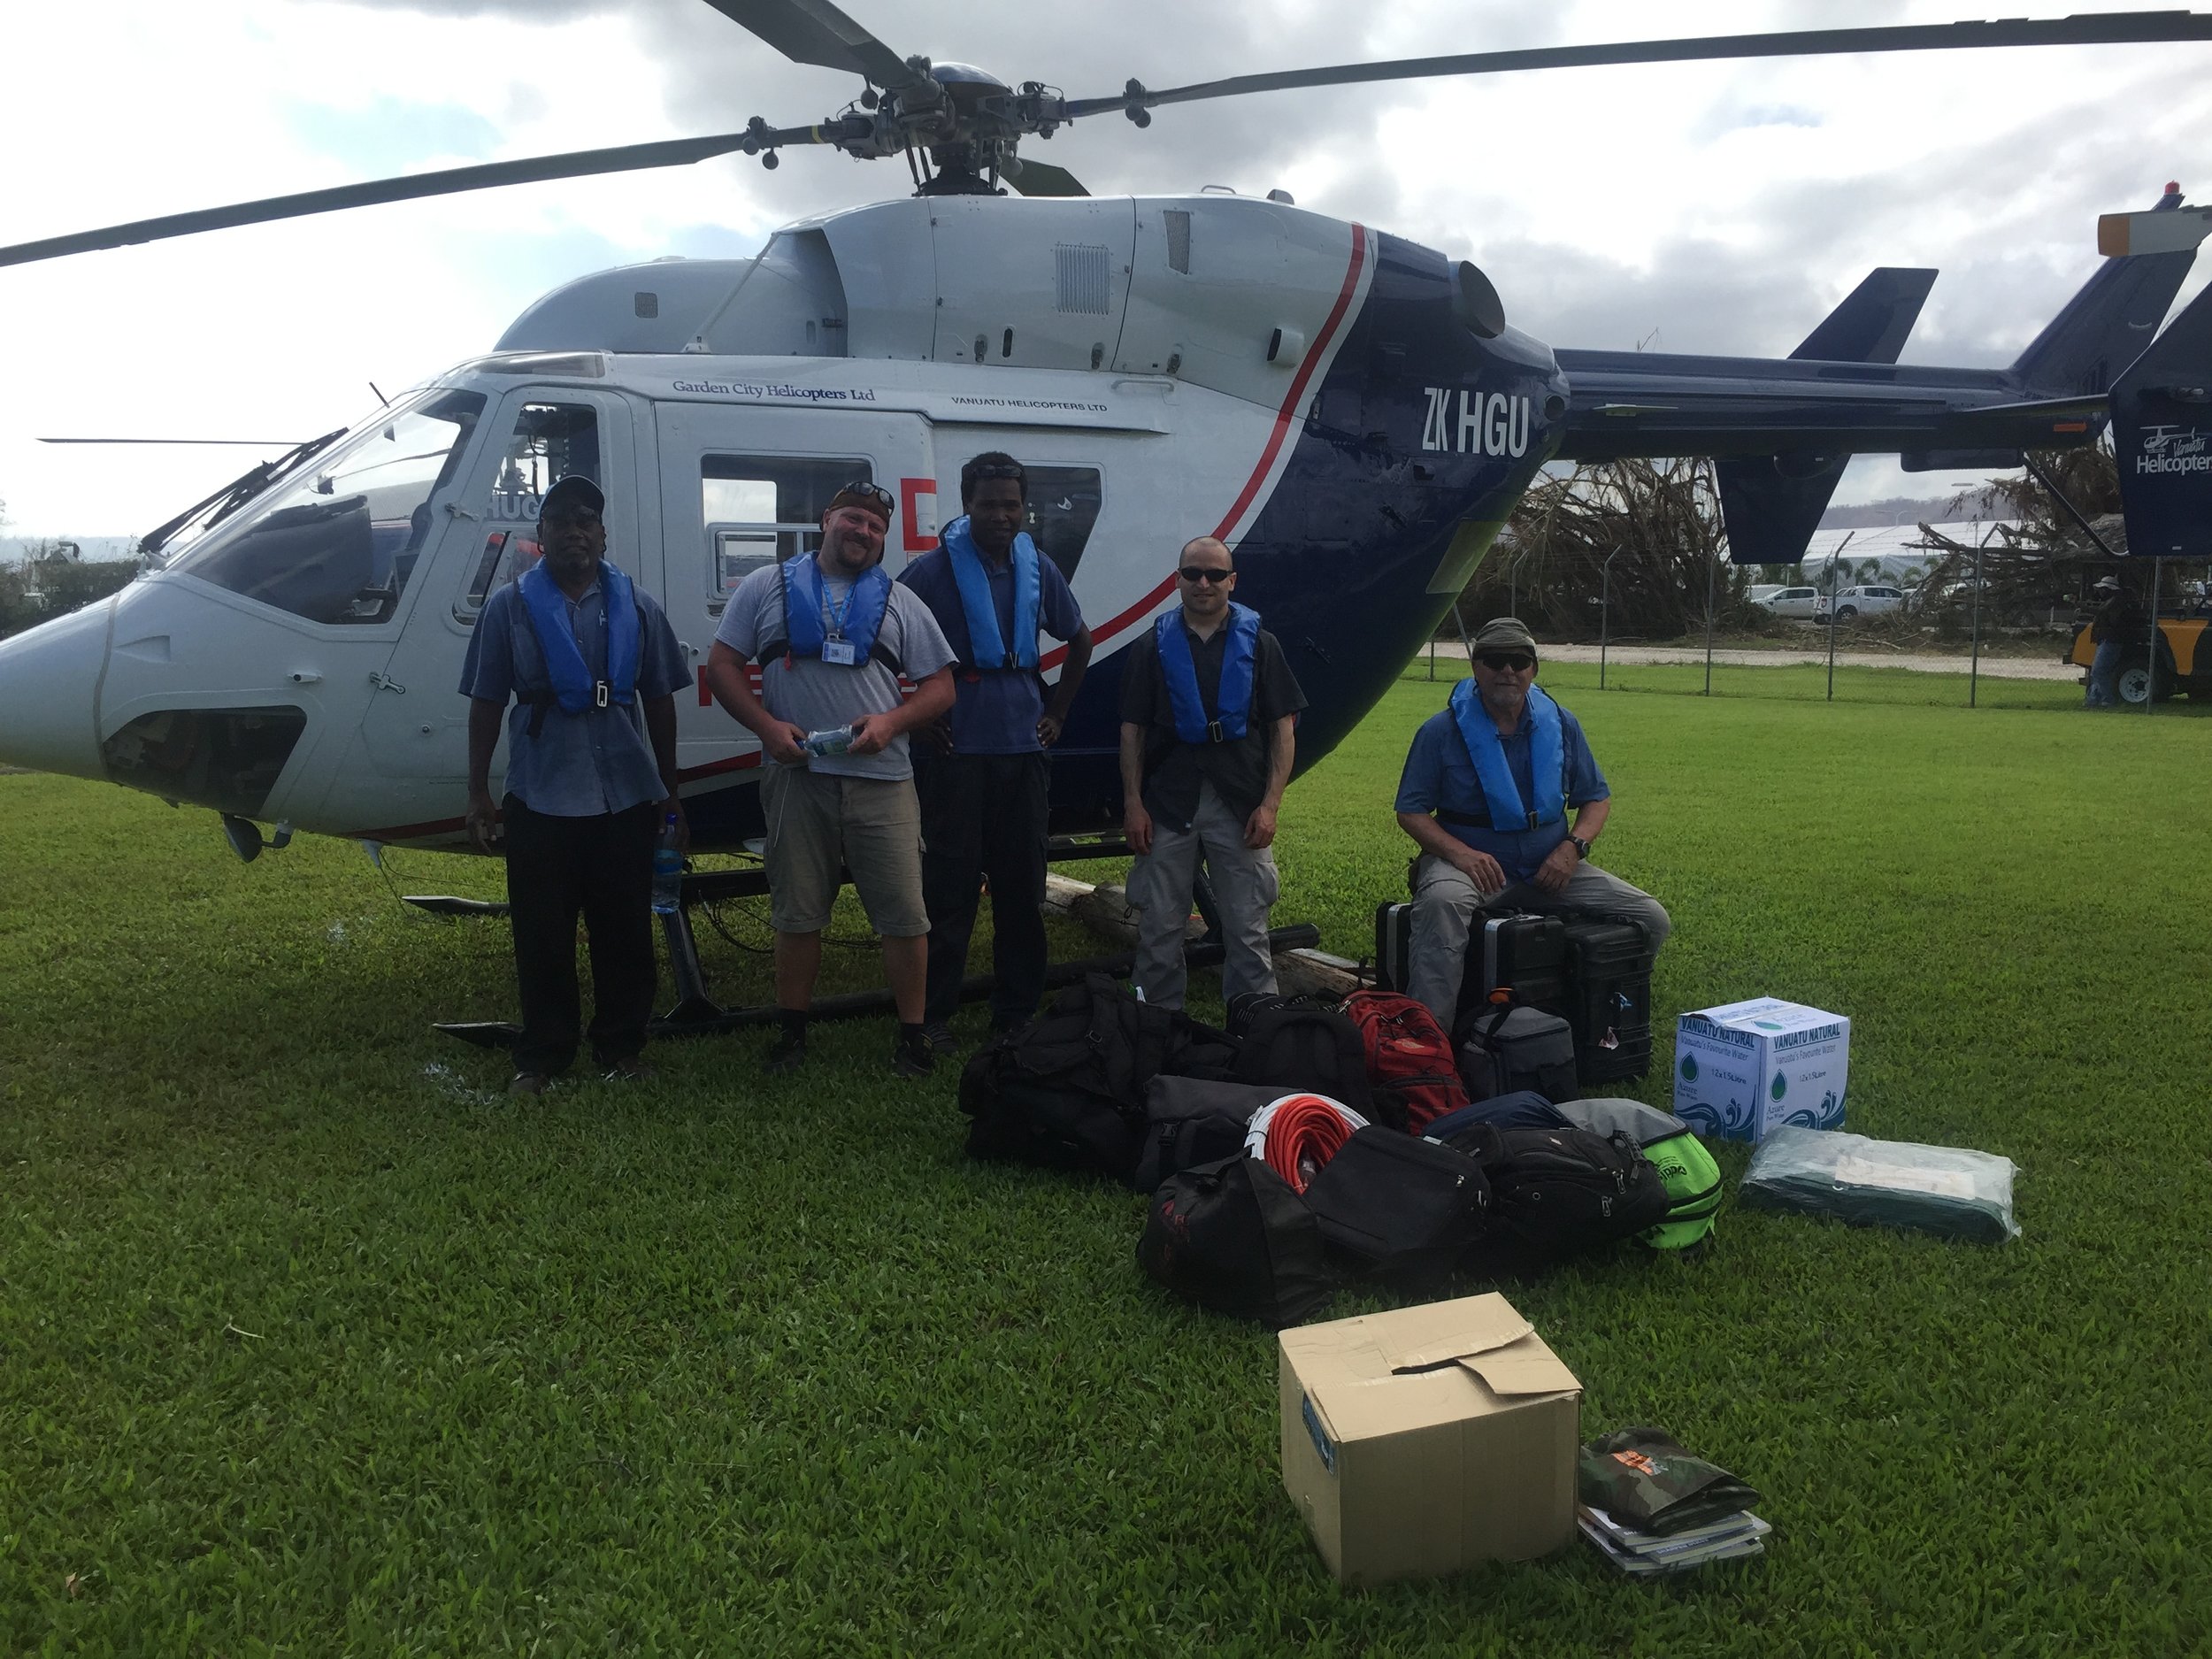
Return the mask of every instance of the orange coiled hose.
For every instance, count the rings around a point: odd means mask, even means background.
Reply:
[[[1275,1102],[1264,1133],[1263,1161],[1297,1191],[1303,1194],[1312,1178],[1349,1139],[1357,1122],[1356,1116],[1338,1102],[1318,1094],[1300,1093]]]

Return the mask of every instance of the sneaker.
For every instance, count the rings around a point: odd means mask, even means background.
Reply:
[[[791,1072],[803,1064],[807,1057],[807,1041],[803,1027],[787,1027],[781,1030],[765,1056],[763,1064],[764,1071],[772,1075]]]
[[[924,1034],[934,1054],[948,1056],[956,1052],[959,1047],[959,1040],[948,1023],[941,1021],[928,1024],[924,1028]]]
[[[534,1097],[542,1095],[551,1087],[554,1079],[544,1073],[524,1071],[517,1074],[510,1082],[507,1092],[511,1095]]]
[[[651,1081],[656,1076],[655,1067],[634,1054],[606,1063],[603,1072],[604,1080],[611,1083],[642,1083]]]
[[[902,1028],[895,1038],[891,1067],[896,1074],[904,1078],[918,1078],[931,1074],[935,1067],[936,1052],[926,1032],[920,1028]]]

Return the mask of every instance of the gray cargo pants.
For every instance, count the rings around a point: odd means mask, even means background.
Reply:
[[[1133,861],[1126,888],[1129,902],[1141,912],[1133,978],[1148,1002],[1178,1010],[1184,1004],[1187,978],[1183,950],[1198,863],[1202,856],[1211,879],[1224,937],[1223,991],[1225,1003],[1247,992],[1275,993],[1277,981],[1268,941],[1270,909],[1279,894],[1279,878],[1270,849],[1251,850],[1243,844],[1244,822],[1221,801],[1210,783],[1203,783],[1192,827],[1181,832],[1155,821],[1152,852]]]
[[[1413,872],[1409,982],[1407,994],[1428,1008],[1448,1032],[1451,1030],[1458,1000],[1472,917],[1485,907],[1510,908],[1532,913],[1616,918],[1636,921],[1646,928],[1654,956],[1671,931],[1671,918],[1663,905],[1651,895],[1588,862],[1578,864],[1563,893],[1549,895],[1531,883],[1512,884],[1495,894],[1484,895],[1463,871],[1432,854],[1422,854]]]

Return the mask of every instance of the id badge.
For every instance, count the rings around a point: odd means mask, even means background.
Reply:
[[[854,665],[857,660],[853,641],[839,638],[825,640],[820,657],[825,663],[840,665]]]

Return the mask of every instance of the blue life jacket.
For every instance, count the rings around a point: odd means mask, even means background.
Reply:
[[[1232,601],[1227,625],[1229,635],[1225,650],[1215,715],[1210,720],[1206,714],[1179,605],[1162,614],[1155,623],[1155,640],[1179,739],[1187,743],[1235,741],[1246,736],[1254,682],[1254,667],[1260,618],[1256,611]]]
[[[788,657],[821,657],[827,636],[823,616],[826,601],[824,580],[815,555],[803,552],[784,562],[780,570],[785,634],[781,653]],[[856,668],[874,658],[899,672],[900,664],[878,646],[878,636],[891,599],[891,580],[879,563],[853,581],[840,635],[853,645]],[[772,648],[763,649],[763,657],[778,654]]]
[[[1524,802],[1505,756],[1501,738],[1471,680],[1462,680],[1451,694],[1448,705],[1478,775],[1494,830],[1516,832],[1563,821],[1565,813],[1563,727],[1558,705],[1536,686],[1529,687],[1526,715],[1532,725],[1530,766],[1537,797],[1533,810]]]
[[[591,708],[633,703],[641,648],[641,631],[632,581],[620,569],[603,559],[598,570],[607,633],[605,679],[593,679],[569,624],[565,597],[541,560],[524,573],[518,583],[521,598],[552,685],[552,697],[530,699],[536,706],[529,734],[538,735],[548,708],[556,703],[565,714],[575,715]]]
[[[969,517],[964,514],[949,522],[941,535],[956,586],[970,647],[965,666],[979,670],[1036,671],[1039,664],[1038,640],[1041,603],[1040,553],[1027,533],[1018,533],[1009,551],[1014,574],[1012,645],[1003,640],[986,567],[972,536]]]

